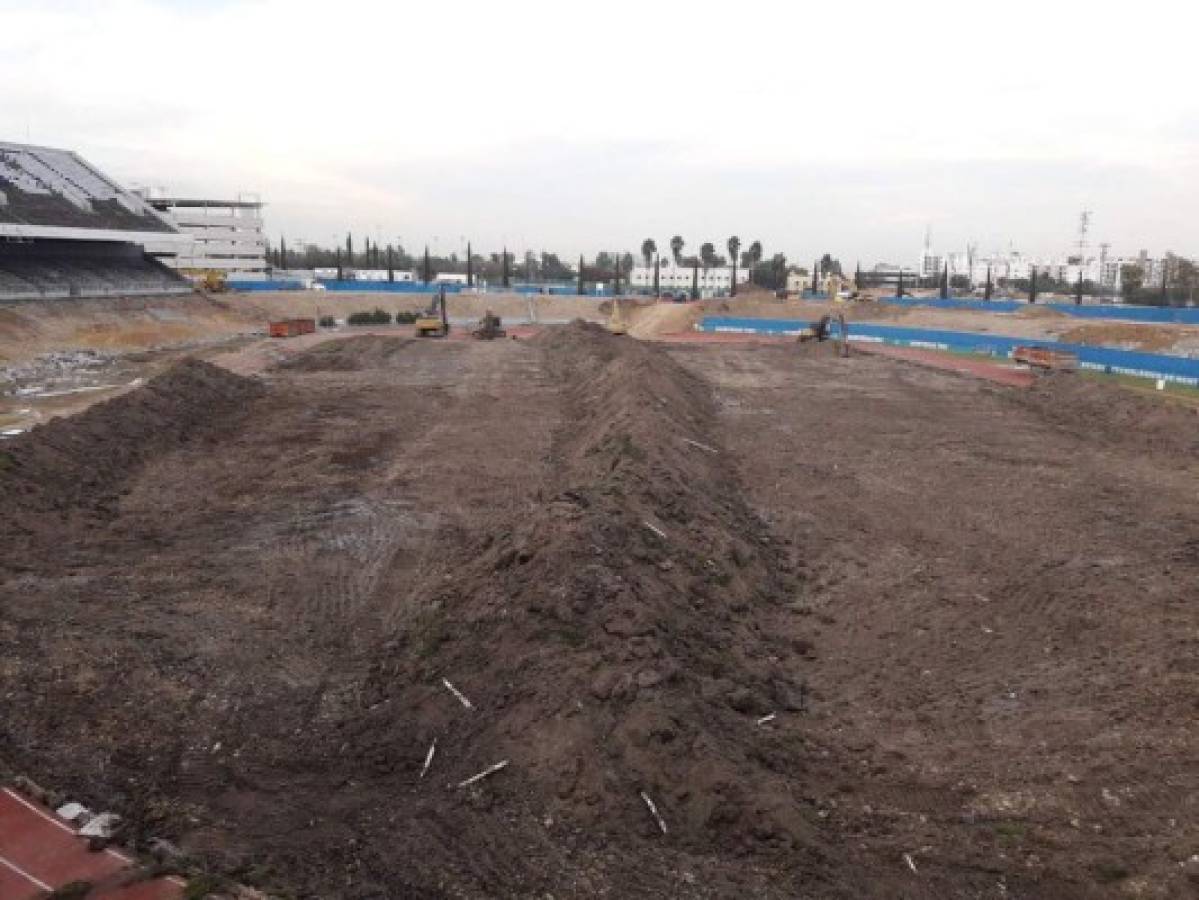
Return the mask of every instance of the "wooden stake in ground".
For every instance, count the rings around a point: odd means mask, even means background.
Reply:
[[[434,739],[428,751],[418,780],[423,779],[430,767],[433,760],[436,748],[436,739]]]
[[[493,765],[487,769],[468,778],[457,784],[457,788],[462,788],[467,787],[484,779],[500,771],[508,766],[509,762],[507,759]]]
[[[640,795],[650,812],[659,828],[665,836],[668,832],[667,827],[655,804],[645,791],[641,791]]]
[[[684,442],[712,454],[718,454],[718,450],[708,445],[689,438],[683,438]]]
[[[445,678],[443,678],[443,684],[461,703],[466,709],[471,710],[474,708],[470,701],[450,682]]]

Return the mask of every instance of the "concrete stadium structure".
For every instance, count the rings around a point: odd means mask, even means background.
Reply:
[[[183,273],[196,274],[212,271],[222,274],[229,280],[248,281],[266,279],[268,266],[266,257],[267,243],[263,228],[262,203],[258,198],[214,199],[173,197],[152,189],[138,188],[138,195],[186,237],[183,242],[150,243],[146,251],[159,258],[167,265]]]
[[[182,239],[177,230],[140,199],[71,151],[0,141],[0,298],[31,299],[101,296],[144,295],[183,292],[192,289],[176,275],[144,252],[145,244],[173,245]]]

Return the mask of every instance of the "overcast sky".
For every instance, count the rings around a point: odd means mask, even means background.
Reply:
[[[928,225],[939,250],[1015,248],[1043,256],[1070,250],[1082,208],[1093,209],[1093,242],[1111,241],[1114,253],[1199,251],[1199,76],[1199,3],[1153,0],[1115,6],[1059,0],[976,2],[838,0],[834,3],[535,0],[424,2],[260,0],[0,0],[0,138],[72,148],[115,177],[190,194],[258,193],[266,202],[270,235],[328,243],[347,232],[450,252],[467,236],[480,248],[548,249],[573,256],[605,249],[637,250],[647,235],[663,246],[678,232],[691,248],[735,234],[802,262],[827,250],[847,262],[913,261]]]

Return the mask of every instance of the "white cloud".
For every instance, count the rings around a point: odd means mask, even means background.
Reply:
[[[929,221],[943,241],[1012,240],[1037,253],[1063,249],[1082,204],[1096,209],[1096,231],[1119,247],[1194,250],[1189,213],[1199,199],[1199,105],[1193,95],[1190,46],[1199,15],[1190,5],[1148,0],[1117,17],[1082,3],[841,2],[837,4],[562,2],[456,3],[114,0],[100,5],[79,0],[0,1],[0,137],[32,140],[75,148],[121,177],[207,192],[254,190],[269,200],[272,229],[323,241],[346,229],[374,230],[418,244],[437,235],[470,233],[479,244],[518,240],[572,254],[683,232],[695,243],[736,232],[803,258],[827,249],[866,261],[912,253]]]

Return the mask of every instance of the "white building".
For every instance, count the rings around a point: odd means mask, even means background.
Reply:
[[[390,277],[387,269],[344,269],[343,274],[350,280],[376,282],[399,282],[410,283],[416,280],[414,272],[405,270],[393,269]],[[318,277],[325,277],[335,280],[337,271],[334,267],[333,269],[317,269]],[[321,275],[322,272],[329,272],[329,275]]]
[[[701,298],[730,294],[733,283],[733,267],[727,266],[705,269],[702,265],[696,270],[690,265],[678,264],[671,258],[660,260],[659,288],[662,292],[676,294],[692,291],[693,283],[697,285]],[[652,291],[654,286],[654,266],[634,266],[629,275],[629,285],[633,288]],[[748,283],[749,271],[738,266],[736,276],[738,285]]]
[[[146,245],[146,251],[177,271],[196,274],[212,271],[223,273],[229,280],[261,280],[266,277],[267,265],[266,254],[267,242],[263,231],[262,204],[258,199],[244,198],[229,200],[172,197],[157,189],[141,188],[135,192],[188,239],[181,244]]]

